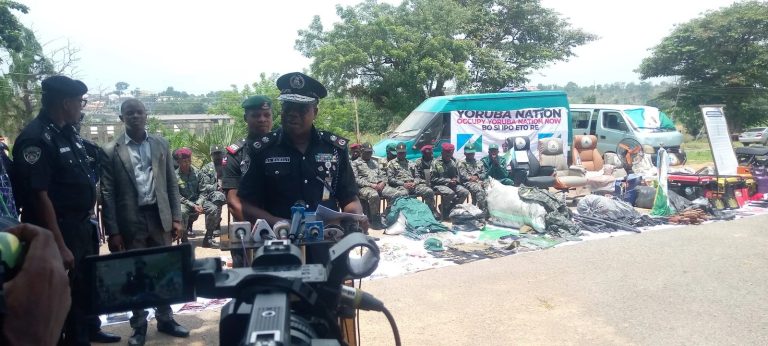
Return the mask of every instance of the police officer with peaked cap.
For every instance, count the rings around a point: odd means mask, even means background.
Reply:
[[[268,97],[263,95],[256,95],[248,98],[241,105],[244,110],[244,117],[248,130],[248,136],[236,143],[227,146],[223,165],[222,182],[222,188],[226,196],[229,213],[236,222],[245,220],[242,213],[242,205],[240,199],[237,195],[242,175],[249,170],[250,162],[249,152],[253,149],[254,141],[261,138],[270,132],[273,126],[272,100]],[[245,265],[243,254],[241,250],[232,250],[233,267],[241,267]]]
[[[264,219],[270,224],[290,219],[292,206],[301,200],[309,210],[315,210],[320,205],[346,212],[362,214],[362,207],[357,196],[358,192],[347,149],[348,140],[331,133],[316,129],[313,122],[317,116],[319,100],[327,95],[327,90],[321,83],[303,73],[295,72],[280,76],[276,83],[281,93],[278,99],[282,103],[281,128],[268,134],[257,140],[252,145],[250,166],[242,178],[238,194],[243,203],[244,212],[247,220]],[[361,228],[367,231],[368,221],[361,221]]]
[[[121,338],[100,331],[100,322],[85,316],[84,305],[88,298],[81,261],[87,256],[95,254],[96,247],[90,215],[96,201],[96,177],[84,144],[74,126],[80,119],[82,110],[86,103],[83,97],[88,89],[83,82],[63,76],[51,76],[42,81],[42,108],[37,117],[24,128],[17,139],[13,149],[14,162],[12,179],[17,203],[22,209],[21,220],[49,229],[53,234],[65,265],[69,272],[72,298],[72,304],[64,327],[62,344],[87,344],[91,341],[106,342],[117,342]]]

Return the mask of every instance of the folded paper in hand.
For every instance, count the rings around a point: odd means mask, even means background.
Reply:
[[[368,218],[363,214],[358,214],[342,212],[335,211],[319,204],[316,211],[316,218],[323,221],[337,220],[348,219],[352,219],[358,221],[364,221]]]

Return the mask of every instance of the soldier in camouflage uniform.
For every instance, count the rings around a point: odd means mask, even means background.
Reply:
[[[201,168],[201,174],[206,177],[204,190],[209,191],[205,197],[207,201],[212,203],[217,209],[211,217],[206,217],[206,237],[210,238],[219,236],[220,230],[222,206],[226,201],[226,197],[222,191],[222,187],[220,181],[223,171],[223,166],[224,148],[218,145],[211,145],[210,150],[211,162],[209,162]]]
[[[438,194],[432,186],[431,181],[431,168],[433,160],[433,145],[424,145],[420,150],[423,156],[419,158],[411,165],[411,170],[414,177],[422,180],[426,186],[432,190],[434,196]],[[434,213],[436,219],[440,220],[441,217],[439,212],[435,208]]]
[[[473,144],[467,144],[464,148],[465,160],[459,162],[458,167],[460,178],[460,183],[471,193],[474,204],[485,212],[487,207],[486,202],[486,194],[482,182],[482,178],[485,174],[483,165],[475,159],[475,150]]]
[[[513,181],[509,176],[509,172],[507,168],[507,162],[505,157],[499,155],[499,148],[497,144],[490,144],[489,147],[487,156],[482,158],[481,163],[483,167],[483,174],[481,177],[485,183],[490,178],[496,179],[505,185],[514,185]]]
[[[393,160],[397,157],[396,150],[396,143],[393,142],[386,145],[386,161],[389,162]]]
[[[463,202],[469,196],[469,191],[460,184],[460,180],[457,162],[453,157],[453,153],[455,149],[454,145],[450,143],[443,143],[441,147],[442,151],[442,156],[440,160],[433,160],[431,172],[431,183],[436,192],[442,196],[442,201],[441,206],[443,219],[447,219],[448,215],[455,205]]]
[[[398,197],[407,195],[407,192],[401,191],[387,185],[387,180],[385,172],[381,169],[377,161],[372,159],[373,149],[369,143],[363,143],[361,150],[361,157],[352,162],[352,167],[359,190],[358,194],[361,200],[367,201],[369,210],[368,214],[370,222],[372,228],[379,229],[383,227],[381,220],[380,209],[380,198],[383,197],[391,204],[394,199]]]
[[[397,159],[387,163],[386,170],[389,186],[393,187],[405,195],[416,196],[422,197],[424,202],[432,210],[436,217],[438,217],[435,206],[434,191],[428,185],[426,181],[416,176],[409,162],[406,158],[406,148],[404,143],[399,143],[396,147]]]
[[[208,225],[208,219],[215,216],[216,206],[212,203],[207,201],[206,197],[210,190],[210,184],[205,184],[209,178],[191,165],[191,150],[187,148],[181,148],[175,152],[179,162],[179,167],[176,171],[178,181],[180,196],[182,219],[182,225],[189,225],[190,222],[194,222],[200,214],[205,214],[207,223]],[[202,247],[214,247],[218,243],[211,239],[211,235],[207,234],[203,240]],[[188,237],[187,232],[182,232],[182,242],[188,242]]]
[[[354,143],[349,146],[350,158],[350,162],[357,160],[360,157],[361,153],[361,144],[357,143]]]

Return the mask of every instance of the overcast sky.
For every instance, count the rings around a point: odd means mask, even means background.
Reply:
[[[257,81],[260,73],[285,73],[309,68],[310,61],[293,48],[298,29],[306,29],[314,15],[320,15],[327,28],[338,19],[335,14],[335,4],[350,5],[360,2],[356,0],[315,0],[203,1],[137,0],[120,2],[76,0],[62,1],[38,0],[17,0],[31,7],[28,15],[19,15],[23,22],[37,32],[38,38],[49,50],[66,45],[67,41],[80,50],[77,75],[94,91],[112,91],[116,82],[124,81],[143,90],[160,91],[169,86],[192,93],[226,89],[232,84],[241,85]],[[569,80],[581,85],[639,81],[634,71],[652,47],[671,31],[675,24],[686,22],[704,12],[733,4],[732,0],[542,0],[543,5],[553,9],[569,20],[572,25],[598,35],[600,39],[575,50],[578,56],[567,62],[561,62],[531,75],[531,84],[566,84]]]

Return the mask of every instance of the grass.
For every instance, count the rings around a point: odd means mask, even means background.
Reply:
[[[703,138],[698,140],[686,140],[683,146],[684,149],[687,154],[687,159],[689,163],[705,163],[713,161],[711,149],[707,138]],[[733,142],[732,144],[734,148],[738,147],[742,147],[742,144],[738,142]]]

